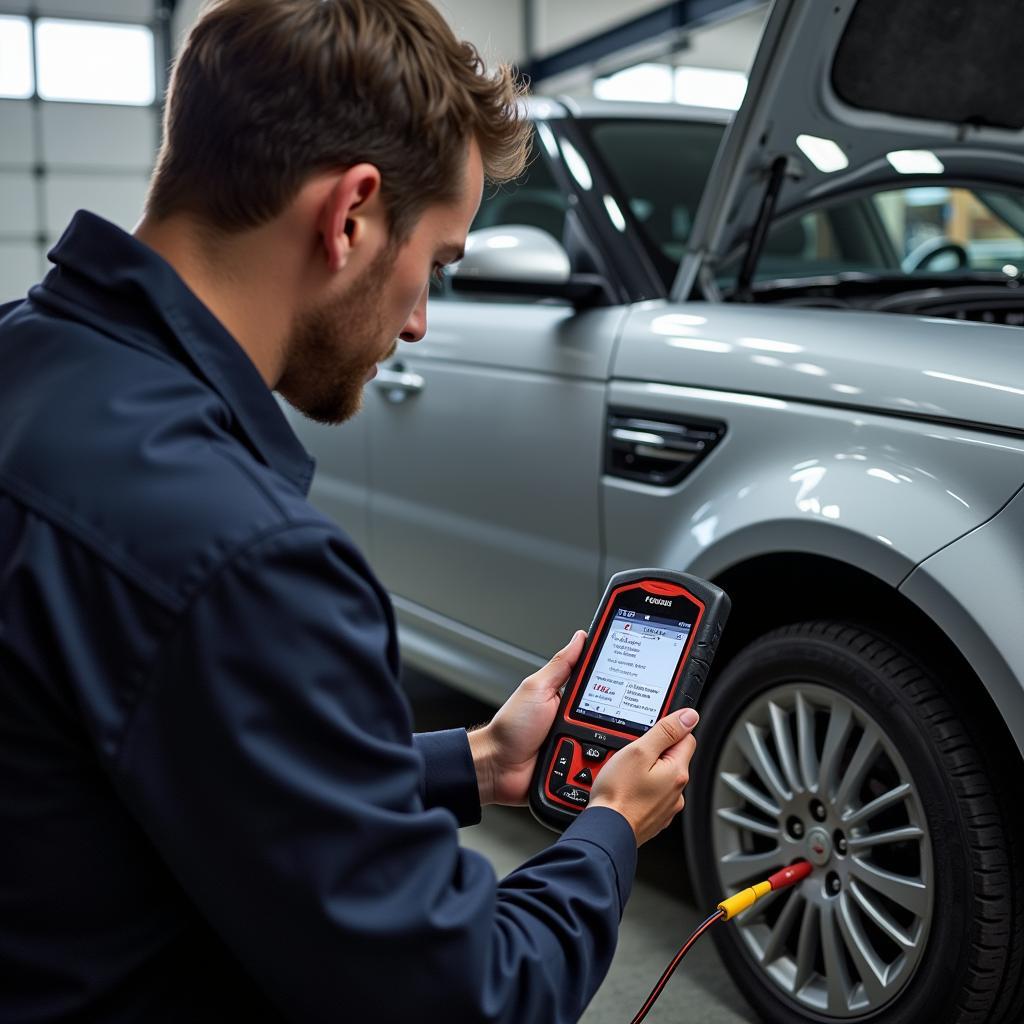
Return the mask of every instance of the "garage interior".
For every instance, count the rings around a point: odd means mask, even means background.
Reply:
[[[164,93],[171,63],[204,0],[0,0],[0,305],[24,296],[51,268],[47,256],[78,209],[89,209],[129,232],[139,220],[161,138]],[[711,123],[724,127],[741,107],[773,4],[766,0],[434,0],[457,34],[474,43],[489,62],[511,62],[524,70],[537,97],[558,97],[570,110],[574,100],[705,108]],[[661,304],[679,298],[670,290],[678,262],[672,262],[663,294],[650,299],[623,286],[619,304],[634,303],[644,316],[647,335],[688,355],[698,369],[692,386],[675,382],[644,384],[642,375],[616,382],[602,442],[621,441],[617,466],[610,448],[604,473],[618,478],[623,495],[630,472],[632,490],[652,497],[659,481],[637,476],[638,455],[663,453],[673,428],[703,456],[726,432],[713,405],[722,395],[742,406],[748,435],[756,433],[755,415],[773,406],[792,412],[815,400],[806,392],[763,391],[737,382],[735,392],[711,387],[700,375],[718,358],[740,353],[754,364],[753,373],[788,372],[811,388],[828,378],[827,416],[850,428],[850,446],[834,455],[843,473],[860,458],[862,434],[881,439],[875,450],[886,449],[885,424],[878,424],[861,378],[836,376],[833,364],[811,358],[812,340],[779,341],[781,319],[798,306],[814,308],[807,336],[829,332],[824,310],[848,306],[845,288],[856,288],[858,271],[838,234],[841,218],[812,211],[774,233],[763,223],[764,263],[774,270],[799,260],[827,267],[819,280],[808,273],[799,299],[764,291],[765,327],[756,333],[712,334],[707,304],[751,296],[706,272],[696,314],[662,313]],[[952,255],[990,276],[984,284],[1016,287],[1024,269],[1023,214],[991,198],[986,189],[963,176],[949,184],[928,179],[929,169],[909,171],[912,188],[887,190],[873,197],[873,229],[887,234],[906,270],[945,270],[941,257]],[[683,941],[709,912],[687,875],[684,839],[673,827],[640,850],[637,879],[625,915],[611,972],[581,1019],[587,1024],[611,1024],[631,1019]],[[968,657],[938,635],[943,631],[874,577],[875,567],[866,556],[864,566],[837,566],[831,580],[828,559],[818,550],[790,557],[770,551],[761,562],[731,569],[717,581],[749,599],[735,614],[733,629],[744,642],[756,636],[749,597],[763,589],[763,570],[779,579],[765,618],[774,630],[818,620],[817,601],[826,590],[844,592],[819,618],[838,622],[842,613],[872,603],[939,661],[980,685]],[[998,490],[1024,451],[1024,416],[994,411],[991,419],[956,415],[910,390],[885,408],[900,429],[934,422],[934,430],[914,453],[968,439],[977,452],[977,492],[964,495],[936,482],[944,506],[986,509],[985,520],[996,518],[1014,498]],[[699,942],[670,983],[650,1020],[684,1019],[698,1024],[744,1024],[761,1020],[739,992],[714,943]],[[403,681],[418,730],[450,729],[488,720],[495,704],[482,699],[486,686],[455,685],[417,666],[403,668]],[[481,824],[461,831],[460,842],[486,856],[500,878],[550,843],[552,835],[520,808],[487,807]],[[951,319],[984,322],[957,326],[1006,331],[1024,324],[1024,312],[1014,291],[1010,311],[991,303],[991,292],[974,299],[965,290],[961,305],[897,310],[921,315],[915,338],[934,328],[940,335]],[[997,377],[986,361],[975,371],[951,372],[937,362],[913,369],[913,378],[973,389],[979,405],[1018,402],[1023,395],[1018,369]],[[814,502],[825,471],[810,460],[794,464],[786,485],[794,492],[800,513],[819,522],[848,516],[847,506]],[[979,712],[999,766],[1019,769],[1018,750],[1008,738],[1018,723],[998,709],[998,683]],[[889,896],[872,926],[896,952],[912,926]],[[921,464],[904,476],[889,463],[872,470],[870,485],[904,494],[930,474]],[[709,503],[694,510],[692,531],[703,545],[722,527]],[[552,291],[532,293],[538,320],[569,303]],[[396,364],[396,389],[386,400],[398,406],[409,398],[398,392],[419,372],[413,365]],[[858,1019],[864,994],[853,981],[850,1012],[814,1020]],[[626,544],[613,556],[602,556],[601,568],[618,571],[633,549]],[[698,403],[699,413],[687,418],[668,410],[680,396]],[[545,145],[575,173],[562,135]],[[615,229],[625,232],[623,215],[608,194],[603,201]],[[903,372],[886,364],[880,328],[868,344],[878,345],[880,374]],[[623,498],[615,490],[600,514],[602,531]],[[448,280],[446,298],[471,301],[475,293]],[[644,218],[642,199],[627,213],[631,230]],[[922,285],[921,300],[939,302],[931,279]],[[736,250],[713,269],[735,268],[743,254]],[[767,740],[772,756],[786,763],[784,744]],[[723,650],[731,659],[743,646],[726,635]],[[916,568],[910,558],[902,575],[892,570],[900,587]],[[561,236],[565,210],[559,207],[552,236]],[[500,645],[499,657],[519,655],[515,644]],[[678,240],[653,238],[644,243],[652,250]],[[638,533],[656,532],[651,520],[639,519]],[[751,273],[745,288],[772,285]],[[891,447],[894,452],[907,439],[894,428]],[[507,219],[479,223],[496,234]],[[536,213],[535,228],[553,213],[549,207]],[[800,178],[784,160],[778,175]],[[575,306],[585,318],[601,303]],[[366,437],[353,431],[354,443],[370,451]],[[651,406],[641,417],[640,398],[653,395]],[[542,185],[553,192],[566,186],[553,178]],[[864,965],[853,966],[848,953],[843,963],[853,976]],[[793,609],[788,617],[775,614],[773,604]],[[900,547],[886,536],[877,535],[880,546]],[[741,478],[731,492],[746,501]],[[938,137],[935,148],[955,145],[950,138]],[[849,307],[866,316],[880,315],[851,303]],[[1024,596],[1008,589],[1007,605]],[[851,740],[846,762],[858,757]],[[1011,349],[1002,333],[1002,359]],[[871,1020],[910,1020],[883,1014]],[[357,542],[364,540],[358,525],[351,530]],[[961,129],[986,128],[982,119]],[[583,196],[579,178],[569,185]],[[1005,678],[1014,678],[1008,655]],[[846,370],[848,352],[836,360]],[[942,352],[961,346],[954,338]],[[977,528],[972,522],[955,539]],[[694,429],[708,432],[694,442]]]

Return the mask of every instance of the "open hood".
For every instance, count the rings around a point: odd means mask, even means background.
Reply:
[[[746,96],[722,143],[672,292],[675,300],[689,299],[699,276],[710,288],[715,265],[747,243],[772,218],[858,190],[960,181],[1007,185],[1019,190],[1024,179],[1024,104],[1020,100],[1020,62],[1024,47],[1024,3],[1007,0],[775,0],[752,70]]]

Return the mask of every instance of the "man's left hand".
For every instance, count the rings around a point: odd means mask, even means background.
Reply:
[[[554,721],[560,700],[560,690],[567,680],[580,655],[587,633],[581,629],[575,633],[571,641],[537,672],[525,679],[499,710],[489,724],[469,733],[470,746],[477,774],[482,804],[525,805],[537,755]]]

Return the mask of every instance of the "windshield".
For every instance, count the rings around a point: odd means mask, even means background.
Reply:
[[[1001,272],[1012,278],[1024,272],[1024,193],[936,184],[880,190],[833,202],[777,221],[768,234],[754,281],[783,281],[850,273],[892,277]],[[608,119],[585,123],[592,143],[668,289],[676,275],[725,126],[700,122]],[[727,294],[736,281],[742,257],[737,253],[715,275]]]
[[[622,198],[666,286],[670,288],[681,260],[716,153],[725,129],[725,125],[668,120],[610,120],[585,122],[592,147],[602,159],[610,179]]]
[[[1016,278],[1024,268],[1024,207],[1020,193],[935,185],[874,191],[780,219],[769,232],[757,266],[755,281],[780,281],[856,273],[890,278],[999,273]],[[738,255],[726,262],[715,277],[727,291],[736,281],[741,260]]]

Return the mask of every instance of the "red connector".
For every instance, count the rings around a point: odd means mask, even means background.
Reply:
[[[773,891],[785,888],[798,882],[809,876],[814,868],[809,861],[800,861],[775,873],[767,879]]]

